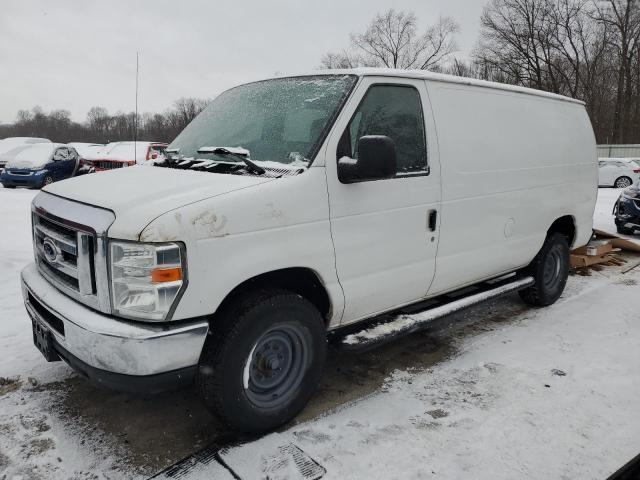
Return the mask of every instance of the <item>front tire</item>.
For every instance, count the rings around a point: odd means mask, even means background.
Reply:
[[[547,237],[540,251],[524,273],[534,276],[534,285],[518,292],[522,299],[527,303],[534,306],[547,306],[552,304],[559,298],[563,291],[568,277],[569,267],[569,246],[565,236],[558,233],[551,233]]]
[[[200,359],[197,377],[197,386],[206,407],[224,423],[235,430],[247,433],[257,433],[272,429],[294,418],[309,401],[320,379],[326,356],[326,333],[323,320],[319,312],[310,302],[298,295],[284,290],[265,290],[242,297],[223,309],[210,330]]]
[[[44,187],[53,183],[54,183],[54,180],[52,176],[50,175],[46,175],[43,180],[42,187]]]

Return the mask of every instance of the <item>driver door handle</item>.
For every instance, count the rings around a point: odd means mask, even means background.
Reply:
[[[433,232],[435,232],[437,225],[437,210],[433,209],[432,209],[428,211],[427,216],[427,223],[428,231]]]

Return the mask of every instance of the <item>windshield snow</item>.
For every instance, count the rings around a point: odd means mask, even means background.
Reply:
[[[39,143],[26,146],[22,145],[2,155],[7,162],[7,168],[23,168],[34,169],[41,168],[48,163],[53,152],[53,150],[59,146],[59,144],[47,143]]]
[[[323,75],[317,76],[285,78],[263,81],[240,86],[229,90],[217,97],[173,142],[167,149],[177,150],[181,158],[213,159],[227,161],[212,151],[197,153],[204,146],[240,148],[250,152],[251,161],[265,161],[294,166],[307,166],[317,152],[334,118],[358,78],[351,75]]]

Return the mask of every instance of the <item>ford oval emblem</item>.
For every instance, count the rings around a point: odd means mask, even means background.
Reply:
[[[43,252],[45,257],[49,262],[54,263],[56,262],[59,254],[59,251],[53,239],[46,237],[43,241]]]

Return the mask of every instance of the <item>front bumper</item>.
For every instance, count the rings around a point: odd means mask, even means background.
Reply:
[[[640,229],[640,199],[631,199],[621,195],[616,203],[614,207],[615,222],[617,226],[629,229]]]
[[[38,188],[42,187],[44,179],[47,172],[43,170],[30,172],[25,172],[22,174],[17,174],[11,173],[6,170],[0,175],[0,183],[7,186]]]
[[[208,330],[208,322],[201,320],[160,325],[126,321],[97,312],[75,301],[59,291],[45,280],[32,262],[21,274],[23,296],[28,314],[51,330],[55,350],[68,364],[85,376],[108,387],[121,390],[156,391],[167,389],[174,383],[189,383],[193,378]]]

